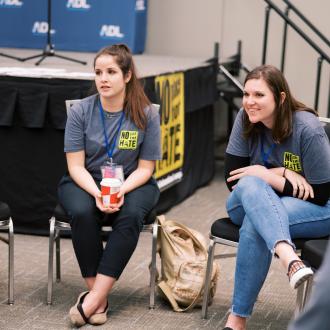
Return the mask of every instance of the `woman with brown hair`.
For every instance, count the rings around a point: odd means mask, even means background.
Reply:
[[[287,273],[291,287],[296,288],[314,273],[297,255],[291,239],[295,238],[322,237],[330,234],[330,150],[328,138],[315,112],[293,98],[283,74],[273,66],[265,65],[256,68],[247,75],[244,85],[243,107],[237,115],[226,151],[225,166],[226,181],[231,192],[227,202],[227,211],[233,223],[241,226],[235,273],[235,283],[231,313],[228,318],[225,329],[242,330],[246,329],[246,320],[252,313],[253,307],[268,272],[273,255],[278,256]]]
[[[120,276],[136,247],[144,218],[157,203],[159,196],[159,190],[156,182],[152,177],[155,166],[155,161],[161,158],[160,141],[160,120],[158,110],[150,104],[137,78],[132,55],[127,46],[121,44],[106,47],[98,52],[94,60],[95,82],[98,93],[82,100],[70,109],[65,130],[65,147],[68,169],[68,174],[63,177],[59,185],[59,200],[71,218],[72,240],[75,253],[88,290],[79,295],[77,302],[70,310],[70,318],[73,325],[81,326],[87,323],[96,325],[105,323],[107,319],[108,303],[108,295],[116,281]],[[108,206],[103,205],[99,185],[102,178],[100,168],[106,161],[122,165],[125,179],[118,194],[119,201],[115,204]],[[101,226],[109,223],[112,227],[104,250],[101,237]]]

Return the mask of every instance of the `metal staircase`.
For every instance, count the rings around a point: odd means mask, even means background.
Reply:
[[[315,50],[318,55],[316,80],[315,85],[314,108],[318,109],[320,90],[320,82],[322,71],[322,67],[323,63],[330,66],[330,58],[329,54],[330,42],[295,6],[288,0],[281,0],[286,4],[286,8],[284,12],[279,8],[270,0],[264,0],[267,4],[265,11],[265,18],[264,33],[262,55],[262,64],[266,63],[267,48],[268,42],[268,31],[270,14],[272,10],[280,16],[283,20],[284,24],[282,40],[281,67],[283,73],[285,66],[287,35],[288,27],[292,28],[307,44]],[[235,115],[241,106],[241,102],[243,87],[241,81],[243,81],[247,72],[251,71],[241,60],[241,56],[242,42],[238,41],[237,53],[229,58],[226,62],[218,61],[218,73],[217,88],[219,97],[223,99],[228,104],[227,137],[229,136]],[[302,23],[312,31],[315,35],[325,45],[322,48],[316,44],[316,42],[306,35],[302,30],[289,16],[291,11],[298,16]],[[327,117],[330,117],[330,79],[329,82]],[[215,44],[215,57],[219,59],[219,44]],[[329,118],[322,118],[325,122],[330,121]]]

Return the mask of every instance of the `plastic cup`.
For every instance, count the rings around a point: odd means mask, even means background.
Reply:
[[[118,194],[120,190],[120,188],[122,184],[120,180],[115,178],[103,178],[100,184],[101,186],[101,190],[102,202],[104,207],[109,207],[119,202]]]

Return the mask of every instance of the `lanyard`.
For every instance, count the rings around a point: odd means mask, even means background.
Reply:
[[[271,165],[268,161],[268,159],[274,149],[276,145],[276,143],[273,143],[265,153],[264,148],[264,135],[262,135],[261,138],[261,154],[263,163],[266,168],[270,168],[271,166]]]
[[[109,142],[109,138],[106,131],[105,120],[105,118],[102,106],[100,100],[99,102],[99,110],[102,123],[103,127],[104,137],[106,150],[111,164],[112,162],[112,157],[113,153],[116,143],[118,135],[119,132],[122,125],[122,123],[124,116],[124,111],[122,112],[118,126],[112,143],[110,147]]]

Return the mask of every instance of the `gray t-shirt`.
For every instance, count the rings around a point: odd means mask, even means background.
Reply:
[[[238,114],[234,123],[229,142],[226,152],[235,156],[250,157],[250,164],[253,165],[257,164],[264,165],[261,146],[263,140],[263,150],[265,154],[269,153],[267,161],[273,167],[284,167],[297,172],[303,175],[310,184],[322,184],[330,181],[330,149],[329,140],[318,118],[314,115],[306,111],[298,111],[293,114],[293,127],[291,136],[282,143],[276,144],[272,150],[273,140],[271,134],[271,130],[264,127],[263,132],[253,142],[251,138],[247,139],[243,138],[243,109],[241,109]]]
[[[100,180],[101,178],[100,166],[109,158],[106,150],[104,132],[98,104],[98,94],[83,99],[79,102],[74,104],[69,111],[65,130],[64,151],[69,152],[85,151],[85,167],[95,179]],[[161,159],[160,136],[160,119],[158,110],[152,105],[144,110],[147,117],[147,124],[145,130],[138,129],[136,125],[128,118],[124,115],[120,129],[117,138],[112,157],[114,163],[123,165],[125,177],[137,168],[138,159],[149,160],[156,160]],[[110,150],[113,143],[121,118],[123,111],[113,113],[104,113],[106,130],[109,140]]]

